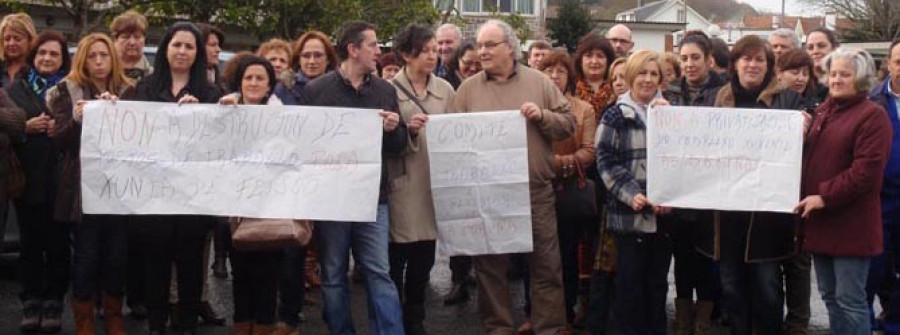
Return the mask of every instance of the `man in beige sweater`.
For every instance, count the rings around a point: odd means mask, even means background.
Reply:
[[[534,250],[531,256],[531,278],[532,310],[531,319],[536,335],[555,334],[565,327],[565,312],[555,210],[555,197],[551,182],[554,176],[552,142],[571,137],[576,124],[566,98],[544,74],[517,63],[516,57],[519,53],[519,41],[511,27],[502,21],[490,20],[480,27],[477,36],[477,50],[484,71],[468,79],[460,86],[451,109],[455,112],[480,112],[518,109],[528,119],[527,132],[533,239]],[[479,308],[487,334],[514,334],[515,330],[506,274],[509,264],[509,255],[482,255],[474,257],[479,293]]]

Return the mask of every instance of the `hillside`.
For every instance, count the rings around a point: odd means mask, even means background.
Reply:
[[[689,6],[708,19],[713,22],[729,21],[729,19],[744,13],[757,14],[756,10],[752,6],[733,0],[686,0],[688,6]],[[583,4],[590,5],[597,16],[595,19],[614,19],[616,13],[636,7],[639,1],[635,0],[579,0]],[[549,0],[550,5],[558,4],[567,0]],[[652,3],[654,0],[645,0],[644,3]]]

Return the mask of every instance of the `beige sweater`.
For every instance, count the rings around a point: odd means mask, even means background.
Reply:
[[[572,138],[575,128],[575,119],[570,110],[569,102],[556,86],[543,73],[521,65],[516,65],[516,73],[506,81],[500,82],[489,79],[484,71],[468,79],[459,87],[451,111],[460,113],[511,110],[519,110],[525,102],[532,102],[542,109],[542,121],[528,121],[527,133],[530,180],[532,188],[550,185],[554,176],[554,155],[552,142]]]

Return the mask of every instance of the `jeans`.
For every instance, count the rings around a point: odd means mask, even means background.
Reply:
[[[288,247],[284,249],[278,285],[279,291],[278,317],[279,321],[295,328],[299,327],[301,323],[300,315],[305,298],[305,271],[307,247]]]
[[[389,270],[388,242],[389,238],[388,208],[386,204],[379,204],[377,222],[322,222],[317,224],[315,233],[319,247],[321,272],[322,272],[323,318],[332,334],[343,335],[356,333],[351,316],[348,280],[349,254],[352,248],[353,257],[362,268],[367,290],[369,332],[376,335],[387,334],[403,334],[402,310],[396,287],[390,277]]]
[[[181,329],[189,331],[195,329],[199,310],[203,284],[202,269],[203,250],[207,234],[215,218],[203,216],[177,215],[157,215],[153,216],[138,216],[134,218],[138,223],[141,244],[144,249],[145,261],[145,297],[150,331],[164,331],[169,315],[170,284],[172,279],[173,262],[177,273],[177,288],[178,292],[177,315]]]
[[[671,257],[671,243],[667,234],[661,232],[653,233],[629,233],[613,232],[618,254],[617,262],[618,266],[616,277],[616,298],[613,304],[612,314],[614,323],[620,334],[626,335],[637,334],[666,334],[667,329],[666,302],[668,286],[668,274]]]
[[[754,329],[760,334],[781,334],[783,325],[783,295],[782,280],[779,261],[772,261],[756,263],[744,263],[742,254],[725,257],[724,252],[720,264],[720,277],[725,308],[730,318],[730,335],[752,335]]]
[[[234,323],[249,322],[260,325],[271,325],[275,323],[277,288],[278,290],[279,263],[282,251],[277,251],[255,251],[251,252],[235,251],[231,253],[233,281],[234,309]]]
[[[123,293],[126,274],[127,248],[127,226],[121,216],[105,215],[84,215],[82,221],[74,224],[74,253],[72,286],[73,298],[79,301],[90,301],[97,298],[97,290],[101,289],[106,293],[115,297],[122,297]]]
[[[422,323],[425,318],[425,294],[430,278],[430,273],[435,261],[435,254],[436,240],[420,241],[409,243],[390,243],[389,247],[390,267],[390,275],[402,297],[404,325],[413,325]]]
[[[16,204],[16,212],[19,226],[21,247],[19,263],[23,291],[20,296],[22,301],[41,301],[45,300],[62,302],[70,284],[71,259],[72,255],[71,246],[71,240],[69,228],[71,224],[57,221],[52,218],[53,208],[49,205],[32,205]],[[6,215],[0,215],[1,219],[6,219]]]
[[[830,326],[834,334],[851,335],[871,335],[871,326],[869,322],[869,314],[865,291],[865,287],[870,261],[870,257],[835,257],[820,255],[814,255],[814,262],[819,290],[828,311]]]

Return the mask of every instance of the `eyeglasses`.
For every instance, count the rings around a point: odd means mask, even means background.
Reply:
[[[300,54],[300,57],[306,59],[314,58],[316,59],[325,57],[325,53],[319,52],[305,52]]]
[[[476,43],[476,49],[481,50],[479,49],[485,48],[489,50],[493,49],[498,46],[505,43],[508,43],[508,41],[501,41],[499,42],[490,42]]]
[[[610,42],[614,43],[627,44],[631,44],[632,42],[632,41],[624,39],[616,38],[612,38],[611,37]]]

